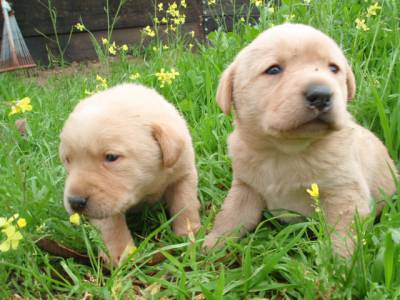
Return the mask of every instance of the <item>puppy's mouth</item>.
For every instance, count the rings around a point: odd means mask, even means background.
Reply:
[[[303,127],[316,126],[324,127],[333,129],[335,124],[335,121],[332,115],[331,111],[327,110],[328,111],[320,111],[314,110],[310,115],[310,116],[303,121],[303,122],[292,128],[292,130],[295,130],[303,128]]]
[[[315,117],[310,120],[308,120],[294,129],[296,129],[301,128],[305,126],[309,126],[311,125],[316,126],[331,127],[334,123],[332,119],[328,113],[322,112]]]
[[[338,125],[330,112],[322,112],[316,113],[305,120],[301,123],[297,124],[291,128],[281,133],[287,137],[293,136],[297,136],[310,137],[323,135],[327,132],[340,129]]]

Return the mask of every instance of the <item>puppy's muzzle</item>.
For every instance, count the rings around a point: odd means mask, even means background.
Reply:
[[[76,212],[82,212],[85,208],[87,204],[88,200],[88,197],[77,196],[73,196],[67,198],[71,208]]]
[[[308,107],[314,109],[325,112],[329,110],[331,108],[332,102],[332,97],[333,93],[331,89],[327,86],[323,85],[313,85],[309,87],[305,93],[306,102]]]

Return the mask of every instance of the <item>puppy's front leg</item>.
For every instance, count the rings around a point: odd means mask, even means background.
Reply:
[[[178,235],[187,235],[190,229],[195,232],[200,228],[200,221],[199,212],[200,204],[197,197],[197,176],[190,174],[184,177],[167,188],[166,194],[165,195],[167,203],[171,216],[177,215],[173,222],[173,231]],[[187,227],[190,222],[191,229]]]
[[[334,191],[326,193],[326,196],[322,195],[321,199],[323,199],[321,203],[326,215],[326,221],[334,230],[331,237],[334,251],[341,256],[348,257],[352,255],[354,250],[354,242],[352,238],[353,232],[352,226],[356,211],[361,218],[366,217],[370,212],[368,193],[364,193],[358,188],[347,190],[343,189],[335,189]]]
[[[238,180],[234,180],[228,195],[224,202],[221,210],[216,217],[213,229],[207,236],[203,245],[206,248],[211,248],[215,246],[219,238],[223,235],[231,232],[240,226],[240,237],[250,230],[256,227],[262,216],[262,212],[266,207],[266,203],[258,193],[252,188],[246,184]]]
[[[121,214],[104,219],[91,219],[90,221],[99,228],[102,235],[103,240],[109,252],[112,264],[117,266],[120,262],[120,259],[125,249],[129,244],[133,244],[133,240],[125,220],[125,216]],[[108,261],[106,256],[102,257]]]

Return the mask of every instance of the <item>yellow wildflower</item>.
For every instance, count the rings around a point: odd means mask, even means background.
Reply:
[[[140,78],[140,74],[137,72],[132,74],[128,77],[132,80],[138,80],[136,79]]]
[[[154,17],[153,20],[154,24],[158,25],[159,23],[160,25],[160,20],[156,17]]]
[[[365,19],[362,19],[356,18],[355,22],[356,24],[356,28],[359,30],[368,31],[369,29],[365,22]]]
[[[157,53],[158,49],[157,47],[153,47],[152,49],[155,53],[156,51]]]
[[[96,90],[98,90],[102,88],[106,89],[108,87],[107,80],[99,75],[96,75],[96,80],[100,83],[96,86]]]
[[[208,5],[210,6],[214,6],[216,4],[216,0],[208,0]]]
[[[160,83],[160,87],[164,87],[167,83],[167,85],[171,85],[173,80],[175,80],[178,75],[179,77],[179,72],[178,72],[173,68],[168,72],[167,70],[167,73],[163,67],[159,72],[155,73],[155,75]]]
[[[191,49],[193,48],[193,44],[191,43],[188,45],[190,50]]]
[[[75,214],[70,215],[69,219],[70,223],[78,226],[79,224],[80,226],[80,215],[77,213],[73,213]]]
[[[129,48],[127,45],[128,44],[123,44],[120,49],[125,52],[127,52]]]
[[[159,11],[163,11],[164,7],[163,9],[163,3],[159,3],[158,5],[158,9]]]
[[[161,20],[162,25],[163,24],[167,24],[168,23],[168,19],[165,17],[164,16]]]
[[[181,6],[185,8],[187,7],[187,5],[186,0],[181,0]]]
[[[169,48],[168,45],[163,45],[163,49],[166,50],[170,49]]]
[[[8,226],[1,231],[6,234],[7,239],[0,244],[0,252],[6,252],[10,250],[10,249],[14,250],[17,249],[20,240],[23,238],[21,232],[17,231],[15,226],[11,225]]]
[[[13,103],[11,106],[11,111],[9,114],[9,116],[14,114],[27,112],[32,110],[32,106],[30,102],[31,101],[29,97],[25,97],[19,100],[13,101]]]
[[[243,17],[241,17],[239,21],[243,23],[245,22],[245,18]]]
[[[109,43],[108,39],[107,39],[103,37],[101,39],[103,45],[107,45]]]
[[[27,223],[25,218],[19,218],[17,222],[17,224],[19,228],[23,228],[26,227]]]
[[[178,17],[174,19],[174,23],[177,25],[184,24],[186,20],[186,15],[183,14]]]
[[[180,14],[176,2],[171,3],[173,4],[169,4],[168,8],[166,12],[169,15],[173,17],[179,17]]]
[[[19,214],[14,214],[13,216],[7,219],[2,217],[0,219],[0,228],[4,228],[8,227],[11,223],[19,217]]]
[[[252,0],[249,2],[253,4],[257,7],[259,7],[263,4],[263,0]]]
[[[116,55],[117,46],[116,45],[114,41],[109,47],[108,50],[111,55]]]
[[[155,31],[153,29],[152,30],[150,26],[146,26],[143,31],[146,35],[150,37],[154,37],[155,35]]]
[[[85,26],[82,24],[78,22],[78,24],[77,22],[74,26],[77,30],[83,32],[81,31],[85,30]]]
[[[311,189],[308,189],[306,190],[309,195],[313,198],[318,198],[319,196],[319,188],[317,184],[316,183],[312,183],[311,185]]]
[[[0,228],[7,226],[8,226],[7,219],[3,217],[0,217]]]
[[[381,5],[380,7],[378,3],[379,2],[375,2],[374,4],[368,7],[367,12],[367,17],[376,16],[378,11],[382,9]]]
[[[190,31],[189,34],[193,39],[195,35],[195,31]]]

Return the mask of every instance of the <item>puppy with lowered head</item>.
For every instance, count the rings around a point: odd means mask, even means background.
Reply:
[[[382,192],[392,194],[396,191],[392,173],[395,167],[384,146],[373,133],[355,123],[346,108],[347,102],[355,96],[355,80],[351,68],[341,50],[333,40],[321,32],[309,26],[297,24],[285,24],[268,29],[240,52],[223,74],[217,92],[217,101],[223,112],[229,114],[234,107],[235,128],[229,139],[229,151],[233,165],[233,179],[232,186],[220,212],[216,218],[214,227],[206,238],[205,247],[213,247],[219,237],[241,227],[241,235],[255,227],[260,220],[264,209],[272,210],[283,209],[295,211],[305,216],[313,215],[313,203],[306,191],[314,181],[319,185],[321,205],[325,212],[328,223],[334,227],[333,242],[335,251],[344,255],[353,253],[348,231],[356,211],[363,217],[371,211],[372,201],[382,200]]]
[[[165,197],[171,216],[177,215],[173,222],[173,230],[177,235],[187,235],[188,222],[194,231],[200,226],[199,215],[199,203],[197,199],[197,174],[191,137],[184,120],[175,108],[154,90],[136,84],[123,84],[91,96],[79,103],[67,119],[61,134],[60,155],[68,174],[65,184],[64,205],[69,213],[77,212],[85,215],[98,226],[114,264],[118,264],[121,255],[126,247],[133,242],[125,220],[125,212],[130,208],[144,202],[153,203]]]

